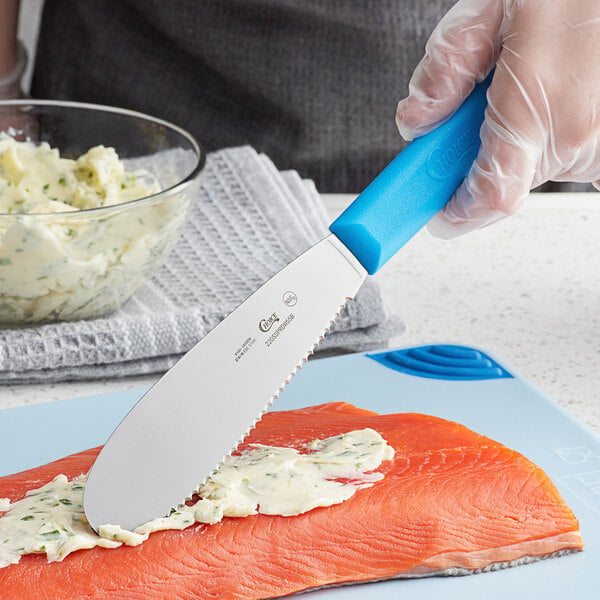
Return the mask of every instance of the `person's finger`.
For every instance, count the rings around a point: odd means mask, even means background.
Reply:
[[[493,80],[488,91],[488,104],[480,133],[481,145],[478,155],[466,178],[447,205],[430,225],[429,229],[435,236],[448,238],[486,226],[517,211],[521,206],[533,186],[535,180],[548,178],[545,169],[545,149],[551,127],[551,116],[543,99],[544,89],[537,75],[530,74],[525,81],[515,75],[515,66],[521,59],[512,49],[504,48],[499,59]]]
[[[460,0],[442,19],[427,42],[425,55],[415,70],[409,84],[409,96],[399,102],[396,114],[396,122],[401,135],[408,141],[433,129],[451,116],[477,83],[483,80],[492,68],[498,56],[500,45],[500,32],[503,16],[503,3],[496,0]]]
[[[482,144],[477,158],[466,178],[447,205],[429,225],[430,232],[438,237],[449,238],[486,226],[516,212],[522,205],[530,190],[538,168],[541,151],[541,147],[528,136],[515,133],[519,130],[499,117],[489,107],[481,131]]]
[[[535,170],[535,162],[529,153],[525,152],[518,146],[497,137],[480,154],[465,180],[457,190],[450,202],[428,225],[429,231],[435,236],[447,239],[487,226],[516,212],[522,205],[530,190]],[[486,154],[492,148],[495,154]]]

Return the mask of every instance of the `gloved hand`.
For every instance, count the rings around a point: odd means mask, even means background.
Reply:
[[[448,205],[430,224],[430,232],[447,238],[490,224],[519,210],[530,189],[549,180],[591,182],[600,190],[600,1],[590,0],[459,0],[440,22],[427,42],[425,55],[409,82],[409,96],[398,104],[397,122],[401,135],[408,140],[428,132],[447,119],[470,93],[476,83],[482,81],[496,63],[496,69],[488,94],[488,107],[481,131],[482,145],[476,162]]]

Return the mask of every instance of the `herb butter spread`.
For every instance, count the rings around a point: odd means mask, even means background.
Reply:
[[[185,193],[159,195],[143,203],[127,204],[131,200],[152,196],[161,190],[157,179],[145,170],[127,171],[113,148],[97,145],[75,160],[64,158],[46,143],[20,142],[0,133],[0,323],[21,324],[31,322],[84,319],[103,315],[118,307],[138,289],[158,268],[176,240],[187,213],[189,199]],[[146,164],[150,159],[138,158],[137,163]]]
[[[98,536],[88,524],[82,506],[86,476],[70,481],[62,474],[41,488],[28,492],[24,499],[9,504],[0,502],[0,510],[8,510],[0,518],[0,568],[19,562],[21,554],[46,553],[49,562],[61,560],[74,551],[98,546],[110,548],[126,545],[137,545],[145,541],[152,532],[170,529],[184,529],[196,523],[214,524],[226,517],[244,517],[258,513],[287,516],[299,515],[315,508],[338,504],[352,497],[357,490],[369,487],[384,477],[383,473],[373,472],[383,461],[392,459],[394,451],[375,430],[364,429],[308,443],[303,454],[292,448],[255,445],[238,455],[229,457],[214,476],[199,489],[199,501],[190,506],[182,505],[169,516],[151,521],[131,532],[114,525],[102,526]]]
[[[15,214],[55,213],[113,205],[140,198],[160,191],[157,182],[146,172],[127,173],[115,150],[109,147],[95,146],[75,160],[61,157],[58,150],[50,147],[46,142],[36,145],[31,142],[20,142],[7,135],[0,135],[0,213]]]

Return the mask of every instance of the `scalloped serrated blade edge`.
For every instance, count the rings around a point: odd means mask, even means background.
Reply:
[[[129,531],[157,517],[165,515],[198,487],[237,446],[251,430],[322,339],[348,299],[353,298],[366,276],[364,268],[336,236],[330,234],[271,278],[197,344],[148,391],[126,416],[108,440],[89,473],[84,496],[84,509],[89,522],[96,529],[103,524],[116,524]]]

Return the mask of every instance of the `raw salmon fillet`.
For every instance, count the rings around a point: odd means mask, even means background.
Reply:
[[[309,441],[369,427],[378,431],[395,450],[395,458],[380,465],[385,478],[341,504],[316,510],[294,517],[256,515],[244,518],[227,518],[215,525],[197,525],[185,530],[156,532],[141,546],[77,551],[62,562],[48,563],[42,555],[24,556],[19,564],[0,569],[0,597],[4,600],[120,600],[265,599],[328,585],[402,577],[475,573],[578,550],[583,546],[576,519],[546,474],[522,455],[459,424],[421,414],[380,415],[343,403],[332,403],[310,408],[267,414],[243,444],[256,443],[300,448]],[[98,449],[82,452],[32,470],[0,478],[0,497],[21,498],[27,490],[43,485],[60,472],[72,478],[89,470]]]

